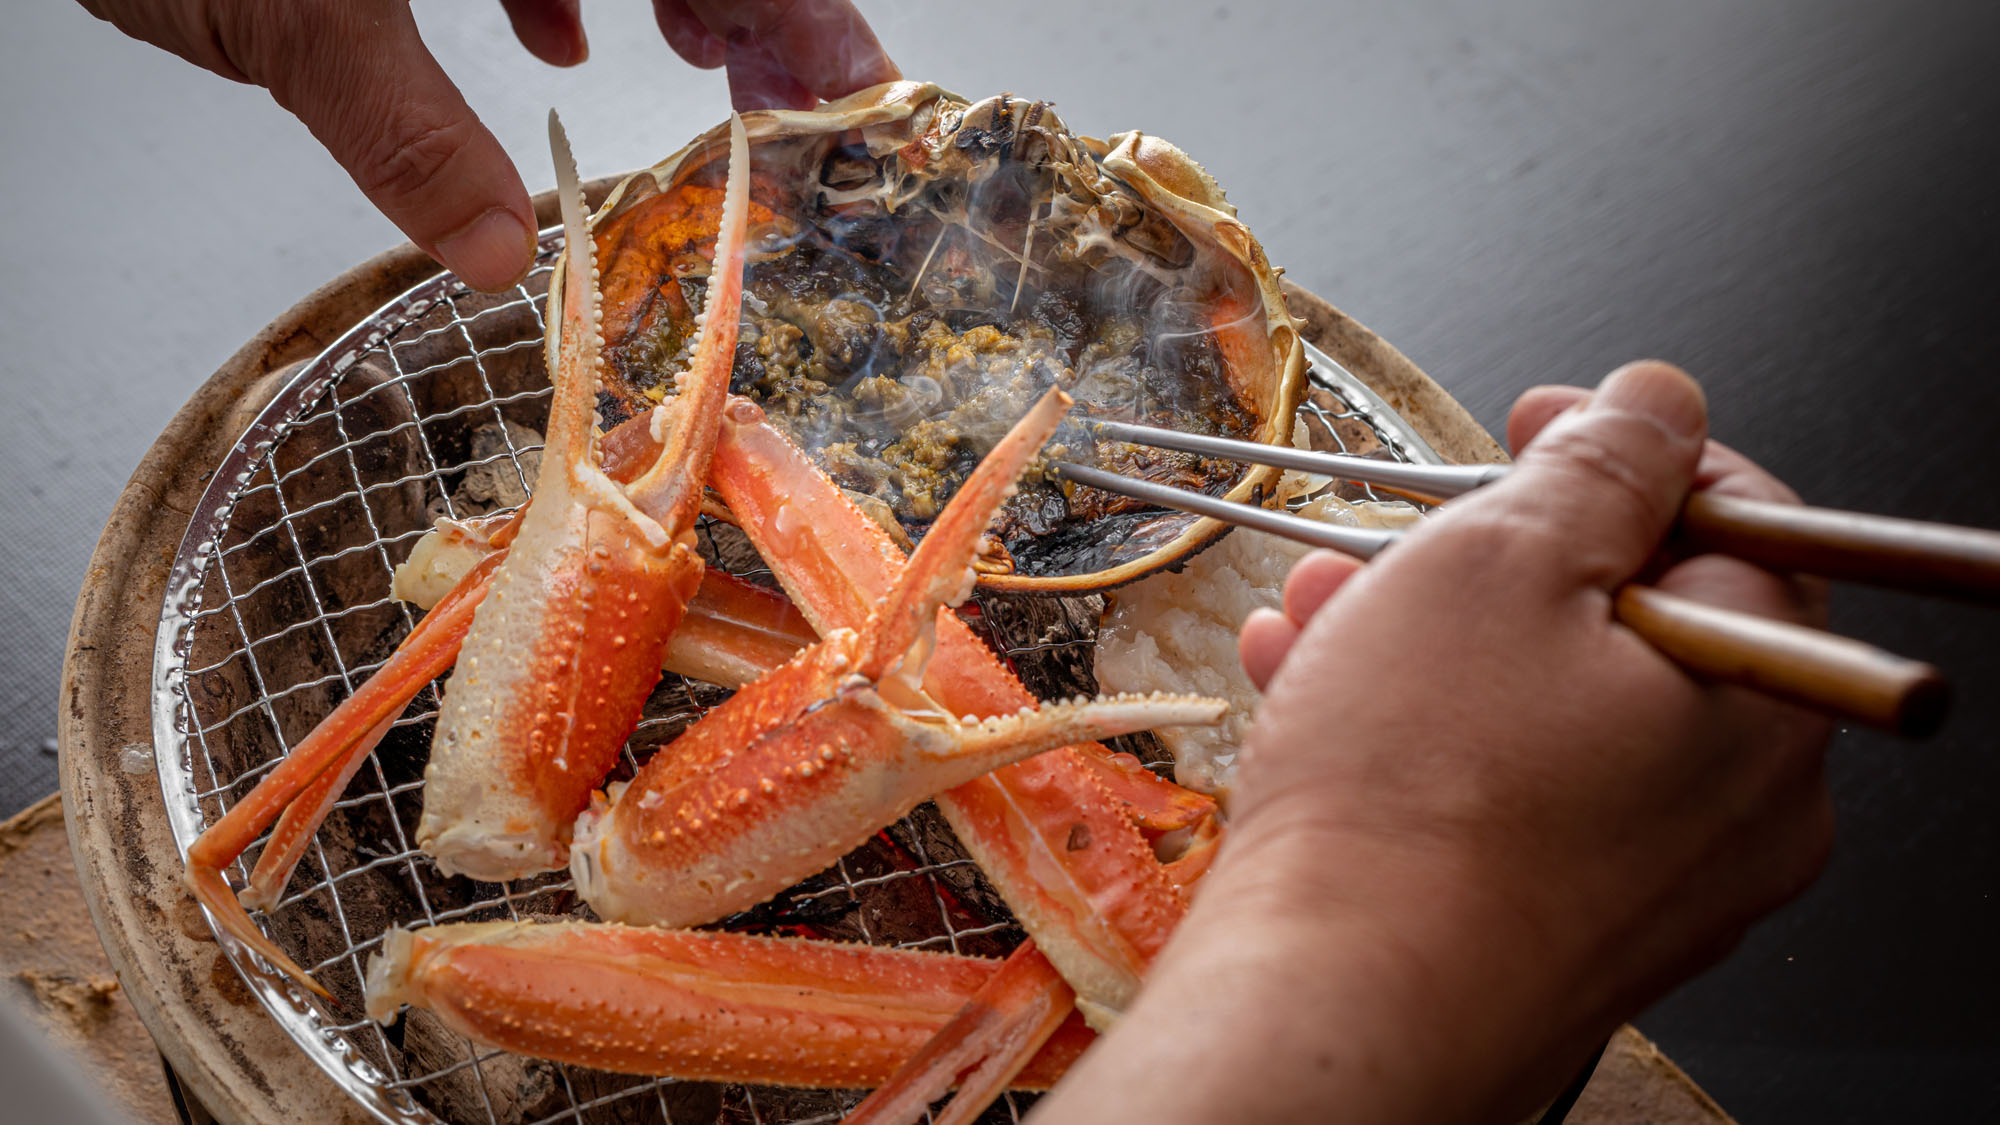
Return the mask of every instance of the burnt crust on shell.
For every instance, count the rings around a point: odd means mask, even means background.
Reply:
[[[1101,141],[1068,133],[1047,106],[1002,95],[974,104],[930,83],[898,82],[874,87],[810,111],[759,111],[743,115],[751,147],[824,137],[830,152],[849,150],[877,159],[921,148],[939,167],[952,160],[976,161],[1009,146],[1044,146],[1029,158],[1059,161],[1077,178],[1105,189],[1106,212],[1122,204],[1125,226],[1116,228],[1117,252],[1130,259],[1149,253],[1155,272],[1197,266],[1211,296],[1210,312],[1227,296],[1243,309],[1235,339],[1225,346],[1216,335],[1231,393],[1253,423],[1238,435],[1265,444],[1290,445],[1294,415],[1307,381],[1298,324],[1285,307],[1275,271],[1211,175],[1172,143],[1143,132],[1120,133]],[[1069,574],[982,573],[982,588],[1022,593],[1072,595],[1115,587],[1184,561],[1228,531],[1219,521],[1153,510],[1118,524],[1102,519],[1069,521],[1076,544],[1051,543],[1030,565],[1059,568],[1067,550],[1101,556],[1123,549],[1131,556]],[[607,278],[616,268],[605,252],[605,234],[651,200],[717,178],[726,149],[726,126],[716,126],[652,168],[629,175],[616,187],[592,220]],[[1243,467],[1228,478],[1224,498],[1237,502],[1269,501],[1281,473],[1267,467]],[[607,307],[606,339],[635,321],[618,322]],[[1131,199],[1141,203],[1144,230],[1130,223]],[[616,413],[646,405],[630,399],[606,404]],[[1093,201],[1091,184],[1077,193],[1086,212]],[[549,300],[560,301],[560,268]],[[797,195],[804,196],[825,184],[807,184]],[[662,285],[663,300],[682,299]],[[780,210],[795,199],[773,200]]]

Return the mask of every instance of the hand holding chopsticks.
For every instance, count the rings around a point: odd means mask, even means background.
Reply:
[[[1942,720],[1950,695],[1942,673],[1928,665],[1823,631],[1695,602],[1645,586],[1627,585],[1616,592],[1615,617],[1683,667],[1712,680],[1734,683],[1841,717],[1915,736],[1930,733]],[[1727,554],[1779,573],[1804,573],[1974,601],[2000,602],[2000,533],[1697,492],[1683,506],[1672,543],[1688,554]],[[1428,499],[1448,499],[1499,481],[1512,470],[1504,465],[1447,466],[1417,465],[1277,447],[1105,421],[1095,425],[1100,437],[1340,477]],[[1341,527],[1066,463],[1057,468],[1075,482],[1369,559],[1396,541],[1400,531]]]
[[[1918,593],[1986,603],[2000,603],[2000,532],[1882,516],[1694,492],[1682,511],[1675,542],[1691,551],[1726,554],[1776,571],[1801,573]],[[1100,422],[1094,426],[1101,437],[1220,458],[1263,464],[1363,483],[1426,500],[1447,500],[1505,478],[1509,465],[1424,465],[1281,447],[1115,422]],[[1112,474],[1078,466],[1062,466],[1078,482],[1176,507],[1162,495],[1134,490]],[[1321,542],[1366,558],[1374,552]],[[1199,513],[1242,523],[1211,510]]]

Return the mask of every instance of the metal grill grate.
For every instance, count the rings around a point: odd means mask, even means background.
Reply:
[[[439,515],[470,516],[520,503],[529,489],[550,393],[542,360],[542,306],[561,232],[544,232],[537,267],[514,292],[496,298],[474,293],[446,275],[419,285],[378,311],[292,377],[219,467],[180,548],[157,636],[154,717],[159,775],[181,852],[382,662],[416,619],[389,591],[392,569]],[[278,904],[258,921],[338,999],[338,1009],[313,1000],[225,937],[222,943],[252,989],[301,1048],[375,1116],[390,1122],[835,1121],[860,1094],[688,1083],[610,1075],[480,1048],[414,1010],[391,1030],[359,1018],[364,961],[391,925],[563,915],[580,909],[568,879],[557,873],[500,885],[441,877],[412,845],[426,747],[438,703],[435,684],[420,694],[347,788]],[[814,933],[831,938],[999,956],[1022,937],[995,894],[928,804],[818,876],[726,924],[733,929]],[[1357,379],[1314,352],[1314,393],[1301,412],[1314,446],[1428,461],[1437,457]],[[1045,607],[1031,627],[1001,599],[980,599],[978,615],[991,641],[1034,682],[1088,657],[1098,604],[1088,599]],[[722,690],[672,675],[654,695],[625,753],[625,770],[726,696]],[[712,559],[754,558],[724,542],[734,529],[704,523],[699,532]],[[1009,1094],[986,1119],[1015,1121],[1031,1099]],[[254,847],[232,871],[239,886],[258,854]],[[731,568],[753,579],[769,575],[753,564]]]

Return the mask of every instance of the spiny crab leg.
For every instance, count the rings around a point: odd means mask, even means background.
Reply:
[[[818,638],[805,619],[781,592],[709,567],[663,657],[663,670],[733,689],[742,686],[787,661]],[[465,571],[496,550],[450,527],[440,527],[421,539],[409,562],[399,569],[398,595],[421,605],[426,589],[401,580],[406,570],[421,569],[426,586],[459,579]],[[620,478],[607,456],[607,471],[615,480]]]
[[[189,851],[185,883],[224,929],[277,967],[320,994],[325,992],[265,937],[245,913],[244,904],[266,908],[275,903],[310,838],[355,770],[418,691],[455,664],[479,605],[484,600],[526,513],[516,512],[442,527],[426,537],[425,545],[445,547],[427,561],[453,573],[423,575],[419,566],[399,568],[397,594],[407,596],[404,570],[412,571],[414,590],[449,585],[433,606],[385,665],[346,699],[240,802],[199,837]],[[814,635],[779,598],[731,589],[710,600],[720,619],[706,624],[676,658],[670,646],[667,666],[693,674],[730,668],[742,673],[812,640]],[[727,292],[740,286],[741,230],[733,243],[719,236],[717,300],[730,307],[703,339],[728,334],[728,345],[708,344],[709,372],[734,348],[734,309]],[[277,820],[277,824],[240,903],[220,872]],[[664,455],[663,432],[616,444],[620,450],[636,446],[652,457],[627,457],[603,469],[621,482],[637,477]],[[639,493],[639,502],[686,505],[672,490],[657,488]],[[635,419],[627,428],[643,427],[652,419]],[[746,646],[741,653],[726,650],[732,643]],[[570,290],[588,294],[588,284]]]
[[[568,145],[552,112],[551,145],[555,151],[566,242],[564,265],[550,291],[549,365],[555,390],[537,490],[505,559],[476,614],[455,674],[446,687],[429,761],[417,839],[442,872],[499,881],[561,866],[567,860],[571,825],[617,758],[659,676],[664,652],[705,569],[692,537],[733,361],[740,309],[747,202],[748,145],[740,119],[732,118],[725,204],[694,356],[675,409],[652,416],[661,453],[627,486],[611,480],[601,465],[595,405],[602,359],[595,254]]]
[[[735,689],[783,663],[818,638],[782,593],[709,567],[663,657],[662,670]],[[396,720],[393,713],[346,750],[284,809],[240,898],[245,907],[268,910],[275,905],[307,845],[352,776]],[[446,528],[445,537],[458,539],[430,562],[429,580],[451,579],[455,584],[448,595],[476,604],[484,595],[487,577],[506,550],[502,536],[468,538],[459,528]],[[435,658],[444,668],[454,661],[472,616],[469,611],[450,616],[457,628],[455,636],[437,634]],[[346,717],[367,698],[350,697],[326,720],[333,730],[352,730]],[[409,676],[397,681],[413,697],[428,681]],[[490,560],[482,574],[469,580],[473,568]],[[424,609],[422,594],[404,595]]]
[[[1186,897],[1086,755],[1103,755],[1102,747],[1076,747],[1051,752],[998,770],[936,796],[955,832],[1048,957],[1077,991],[1079,1003],[1105,1020],[1126,1006],[1152,960],[1185,911]],[[857,626],[901,572],[901,553],[802,452],[755,411],[734,403],[725,418],[710,479],[764,558],[784,561],[774,569],[795,604],[820,633]],[[957,616],[943,613],[937,620],[937,648],[924,681],[929,694],[953,712],[1006,713],[1034,699]]]
[[[1053,751],[966,783],[935,798],[955,833],[1005,898],[1045,956],[1024,969],[1044,995],[1062,1000],[1076,984],[1078,1003],[1106,1022],[1125,1007],[1187,906],[1184,885],[1203,870],[1221,831],[1212,800],[1111,766],[1102,746],[1082,745]],[[776,573],[797,606],[821,633],[857,624],[893,582],[903,563],[901,551],[798,448],[754,411],[732,405],[721,434],[710,480],[762,555],[786,560]],[[938,647],[926,673],[926,688],[952,710],[994,711],[1030,703],[1033,697],[955,614],[938,616]],[[941,1059],[928,1057],[895,1079],[899,1087],[935,1088]],[[1033,1043],[1018,1042],[993,1064],[1001,1070],[1025,1065]],[[1190,847],[1164,867],[1154,853],[1178,837]],[[1141,831],[1148,819],[1158,830]]]
[[[782,668],[749,685],[696,724],[578,821],[571,859],[579,893],[606,919],[676,926],[700,925],[756,904],[832,862],[937,791],[1051,747],[1173,723],[1216,722],[1227,707],[1219,700],[1155,695],[1027,706],[984,719],[945,713],[921,686],[941,608],[967,597],[974,581],[970,563],[991,518],[1069,405],[1067,395],[1052,390],[983,460],[933,526],[891,589],[858,630],[837,630]]]
[[[625,1073],[809,1087],[862,1088],[880,1085],[1004,968],[998,961],[923,951],[590,923],[483,923],[391,931],[368,967],[366,987],[369,1017],[388,1022],[403,1004],[425,1007],[454,1030],[491,1046],[537,1057]],[[1093,1037],[1078,1019],[1057,1029],[1014,1080],[1020,1088],[1046,1089],[1067,1069]]]
[[[479,565],[421,621],[389,660],[287,755],[249,794],[237,802],[189,847],[184,883],[226,932],[322,996],[327,994],[255,926],[220,873],[324,774],[348,773],[417,692],[452,665],[476,607],[498,566],[497,558]]]
[[[781,593],[709,567],[663,657],[661,670],[736,689],[789,659],[818,638]],[[360,766],[397,720],[393,714],[349,748],[335,766],[325,770],[286,807],[258,859],[240,899],[245,907],[268,910],[275,906],[311,839]],[[471,616],[463,613],[454,620],[461,626],[448,658],[454,661]],[[458,595],[476,602],[484,593],[484,583],[475,582]],[[413,697],[426,681],[405,681]]]

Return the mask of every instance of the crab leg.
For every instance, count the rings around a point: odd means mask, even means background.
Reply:
[[[398,716],[391,714],[357,741],[337,766],[324,771],[287,806],[267,840],[240,900],[244,907],[268,911],[275,906],[310,841],[356,772],[393,726]]]
[[[662,659],[663,669],[728,688],[738,688],[786,662],[818,638],[805,619],[782,593],[711,567],[705,573]],[[449,532],[435,533],[444,545],[423,560],[431,579],[456,579],[460,570],[486,557],[479,546],[449,541]],[[421,592],[412,590],[405,599],[420,601]],[[428,534],[420,543],[419,551],[433,539]]]
[[[939,809],[1052,963],[1077,991],[1079,1006],[1099,1020],[1109,1019],[1129,1002],[1150,963],[1186,909],[1186,894],[1157,860],[1152,845],[1132,822],[1086,755],[1103,749],[1073,747],[1044,754],[980,777],[937,796]],[[710,478],[800,610],[820,633],[857,625],[895,580],[904,561],[885,533],[860,513],[806,457],[747,403],[737,402],[726,416]],[[937,618],[937,650],[926,671],[925,690],[953,712],[1008,713],[1034,700],[955,614]]]
[[[796,609],[778,592],[712,568],[708,569],[663,657],[663,670],[731,688],[739,687],[781,664],[817,639]],[[394,713],[347,750],[336,768],[324,771],[284,809],[240,898],[245,906],[268,910],[278,899],[311,838],[360,765],[394,723]],[[472,558],[462,543],[459,558],[438,563],[445,577],[455,563],[474,565],[492,557],[491,571],[504,547],[489,548],[489,554]],[[471,615],[462,612],[454,620],[460,628],[443,659],[454,660]],[[474,582],[457,595],[474,603],[484,595],[484,582]],[[412,698],[426,681],[404,682]],[[341,727],[339,709],[327,721]]]
[[[386,663],[303,740],[254,789],[200,835],[188,851],[184,883],[225,930],[275,966],[325,996],[319,988],[254,925],[221,874],[222,867],[232,862],[323,775],[349,775],[418,690],[453,665],[475,609],[498,568],[498,556],[476,566],[417,626]],[[295,820],[290,835],[298,844],[279,843],[279,850],[293,855],[303,846],[302,824]]]
[[[935,792],[1053,746],[1171,723],[1218,721],[1226,705],[1214,700],[1159,696],[1025,706],[982,720],[942,713],[921,687],[941,607],[971,592],[971,561],[988,522],[1069,404],[1058,390],[1045,397],[975,470],[860,630],[838,630],[779,670],[746,687],[643,766],[633,781],[579,820],[571,862],[580,893],[604,918],[676,926],[698,925],[751,906],[824,867]]]
[[[1124,1007],[1187,906],[1184,887],[1204,870],[1221,833],[1213,802],[1162,780],[1141,779],[1111,765],[1103,747],[1086,744],[1050,752],[984,776],[936,797],[956,834],[1001,892],[1045,956],[1035,967],[1046,995],[1069,995],[1063,980],[1078,987],[1079,1006],[1106,1022]],[[747,404],[731,404],[710,478],[762,554],[786,560],[777,575],[799,608],[821,633],[858,622],[899,571],[902,553],[794,445]],[[953,710],[1003,711],[1033,698],[955,614],[939,615],[938,649],[925,675],[928,691]],[[936,1059],[917,1063],[896,1082],[936,1085]],[[1001,1069],[1024,1065],[1032,1044],[1020,1044],[992,1064]],[[1178,839],[1187,850],[1167,866],[1156,861],[1155,844],[1165,851]],[[781,542],[771,531],[789,527]]]
[[[486,1044],[522,1054],[625,1073],[812,1087],[863,1088],[881,1084],[1004,968],[1002,962],[922,951],[587,923],[485,923],[391,931],[367,970],[367,1012],[386,1023],[404,1003],[425,1007],[453,1029]],[[1046,1089],[1065,1071],[1092,1038],[1079,1019],[1061,1025],[1014,1081],[1021,1088]]]
[[[540,479],[517,535],[476,614],[456,673],[446,689],[428,766],[418,842],[443,871],[499,881],[561,866],[567,860],[571,824],[616,759],[660,673],[662,658],[705,569],[689,533],[697,516],[733,357],[740,306],[747,187],[747,143],[739,120],[732,119],[730,168],[704,320],[676,410],[654,413],[655,436],[664,446],[652,466],[623,488],[601,468],[595,410],[601,344],[594,252],[567,143],[551,114],[566,235],[565,268],[551,287],[549,365],[555,387]]]
[[[731,688],[739,687],[781,664],[817,639],[795,608],[780,593],[711,568],[706,573],[663,657],[663,670]],[[392,714],[350,748],[337,767],[324,771],[287,806],[267,842],[240,898],[246,908],[269,910],[276,904],[311,839],[360,766],[397,720]],[[463,596],[484,596],[477,589]],[[459,619],[469,627],[469,615]]]
[[[185,883],[225,930],[315,991],[322,991],[257,929],[243,909],[244,902],[264,907],[275,902],[308,841],[354,771],[421,687],[452,667],[526,514],[521,512],[442,527],[424,542],[396,578],[398,595],[437,603],[381,669],[346,700],[224,817],[203,833],[189,851]],[[778,600],[730,590],[713,599],[721,616],[666,662],[696,674],[734,668],[739,674],[812,637]],[[588,446],[596,427],[589,409],[595,390],[579,397],[577,372],[594,376],[595,333],[585,333],[591,288],[586,268],[561,305],[569,319],[552,372],[572,375],[562,410],[551,409],[562,450]],[[712,322],[698,350],[694,398],[717,407],[726,384],[740,284],[742,222],[719,233]],[[657,471],[648,475],[644,459],[624,458],[604,470],[622,480],[639,477],[648,485],[634,490],[632,503],[650,506],[670,524],[691,522],[687,490]],[[277,824],[240,904],[220,873],[275,820]],[[642,443],[657,470],[669,447],[686,449],[703,444],[700,431],[689,437],[685,423]],[[581,197],[573,194],[570,209],[580,227]],[[743,656],[714,646],[747,645]],[[731,149],[736,165],[743,165],[739,143]],[[586,464],[578,472],[594,485]],[[450,583],[444,595],[428,593]]]

